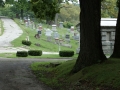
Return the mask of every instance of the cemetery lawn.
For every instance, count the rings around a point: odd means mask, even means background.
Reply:
[[[45,35],[45,31],[44,29],[49,27],[51,30],[51,26],[44,24],[42,24],[42,29],[43,27],[42,34],[39,39],[37,39],[33,36],[35,36],[36,33],[37,35],[37,31],[25,26],[25,24],[18,19],[14,19],[14,20],[20,27],[23,31],[23,34],[18,38],[11,42],[14,47],[18,47],[25,46],[22,44],[22,40],[25,40],[27,35],[28,36],[29,36],[31,42],[32,42],[31,46],[29,46],[26,48],[33,50],[40,50],[48,52],[58,52],[59,50],[59,45],[57,44],[46,41],[47,39],[47,37]],[[76,49],[78,48],[78,44],[77,44],[78,42],[72,39],[71,39],[70,43],[72,46],[72,48],[63,46],[60,46],[60,49],[63,50],[73,50],[76,54]],[[67,33],[67,29],[66,28],[62,28],[61,30],[61,28],[57,28],[57,29],[59,33],[61,38],[63,38],[61,37]],[[34,45],[37,44],[36,43],[41,45],[39,46]]]
[[[57,63],[61,63],[61,64],[55,67],[52,66],[51,62],[36,62],[31,65],[31,68],[33,72],[39,80],[43,82],[49,86],[55,89],[56,90],[120,90],[120,59],[118,59],[112,58],[114,59],[109,59],[105,62],[101,64],[96,64],[85,68],[78,72],[79,73],[71,74],[70,72],[73,67],[75,63],[75,60],[71,60],[63,62],[52,62],[53,64]]]

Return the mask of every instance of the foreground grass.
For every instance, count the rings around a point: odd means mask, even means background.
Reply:
[[[56,67],[52,67],[50,63],[51,62],[37,62],[32,64],[31,67],[31,68],[33,72],[37,77],[37,78],[53,88],[55,88],[57,90],[120,90],[120,59],[110,59],[105,62],[101,64],[97,64],[87,67],[83,69],[77,73],[73,74],[70,74],[70,72],[73,67],[75,63],[75,60],[66,61],[64,62],[59,62],[61,63],[60,65]]]

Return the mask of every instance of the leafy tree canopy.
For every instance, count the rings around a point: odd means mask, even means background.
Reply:
[[[103,0],[101,6],[101,16],[104,17],[116,18],[118,14],[118,7],[117,9],[116,4],[117,0]],[[120,0],[118,0],[118,1],[119,1]]]
[[[59,14],[58,19],[63,22],[68,21],[66,22],[74,23],[75,26],[78,22],[79,24],[79,18],[80,10],[79,5],[69,4],[63,4],[64,7],[60,9],[60,13]]]
[[[60,4],[62,0],[31,0],[32,5],[32,9],[34,12],[37,18],[44,19],[46,19],[53,20],[57,12],[58,14],[60,11]]]
[[[5,4],[3,0],[0,0],[0,7],[4,7]]]

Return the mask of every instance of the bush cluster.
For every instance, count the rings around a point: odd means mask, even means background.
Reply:
[[[75,26],[71,23],[69,22],[64,22],[63,25],[65,28],[71,28],[71,26]]]
[[[62,51],[59,51],[59,56],[62,57],[72,57],[74,55],[74,51],[66,50]]]
[[[17,51],[16,56],[19,57],[27,57],[28,55],[35,56],[41,56],[42,55],[42,51],[40,50],[30,50],[28,51]]]
[[[22,40],[22,44],[29,46],[31,45],[31,41]]]
[[[34,56],[41,56],[42,55],[42,51],[40,50],[29,50],[28,53],[29,55]]]
[[[19,57],[27,57],[28,56],[28,52],[26,51],[17,51],[16,56]]]

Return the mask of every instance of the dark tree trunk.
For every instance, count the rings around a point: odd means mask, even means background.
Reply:
[[[23,9],[21,9],[21,19],[23,19]]]
[[[96,63],[102,62],[106,60],[106,58],[104,54],[102,49],[101,36],[100,28],[101,12],[101,0],[79,0],[80,2],[81,13],[80,14],[80,24],[81,22],[80,27],[80,50],[79,55],[77,59],[76,63],[73,68],[72,72],[74,73],[77,72],[83,68],[87,66],[89,66]]]
[[[110,57],[111,58],[120,58],[120,6],[119,9],[117,21],[116,28],[115,41],[113,53]]]

